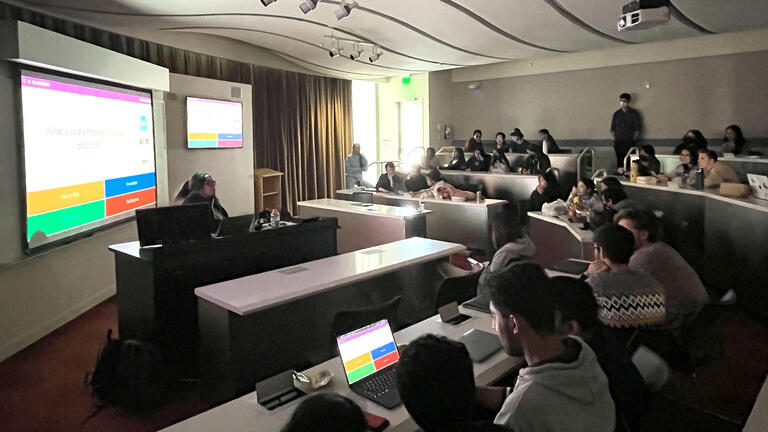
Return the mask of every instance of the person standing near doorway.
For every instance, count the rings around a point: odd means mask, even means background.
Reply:
[[[352,153],[346,157],[345,162],[346,188],[351,188],[355,186],[362,186],[368,188],[374,187],[363,179],[363,172],[367,170],[368,164],[368,160],[361,152],[361,147],[359,143],[353,144]]]
[[[623,172],[623,161],[629,149],[633,147],[637,141],[641,133],[642,119],[640,113],[636,110],[630,107],[631,95],[627,93],[623,93],[619,96],[620,100],[620,108],[613,115],[610,130],[614,140],[614,147],[616,155],[617,169],[619,172]]]

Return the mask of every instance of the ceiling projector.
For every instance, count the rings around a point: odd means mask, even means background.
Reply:
[[[619,31],[646,29],[665,23],[669,21],[669,11],[665,0],[635,0],[622,7],[622,14],[618,20],[617,27]]]

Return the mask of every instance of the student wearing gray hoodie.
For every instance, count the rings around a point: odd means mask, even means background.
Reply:
[[[616,423],[614,403],[609,393],[608,380],[598,364],[594,352],[578,337],[560,337],[555,326],[555,306],[548,279],[540,266],[530,263],[521,263],[493,277],[489,282],[493,326],[505,351],[512,356],[521,350],[528,365],[521,370],[513,389],[478,388],[477,395],[482,404],[491,407],[494,401],[504,400],[494,423],[519,431],[532,432],[613,432]]]
[[[507,266],[530,261],[536,250],[536,246],[523,231],[518,218],[513,212],[504,211],[495,214],[491,222],[491,239],[496,251],[487,267],[480,276],[478,286],[478,295],[488,296],[487,282],[495,274],[504,270]]]

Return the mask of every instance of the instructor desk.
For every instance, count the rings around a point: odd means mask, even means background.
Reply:
[[[439,283],[436,266],[451,255],[466,250],[462,245],[420,238],[412,238],[362,250],[195,289],[200,320],[202,367],[205,393],[212,402],[219,403],[249,392],[256,382],[290,368],[300,368],[301,364],[316,364],[335,356],[335,346],[331,346],[331,322],[338,311],[362,308],[383,303],[399,295],[403,297],[397,316],[399,323],[417,322],[435,313],[436,290]]]

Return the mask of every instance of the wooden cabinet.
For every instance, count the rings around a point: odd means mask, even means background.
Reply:
[[[267,168],[259,168],[254,171],[254,189],[255,197],[254,201],[255,209],[255,213],[257,214],[264,210],[279,209],[282,207],[282,198],[281,185],[283,173]]]

